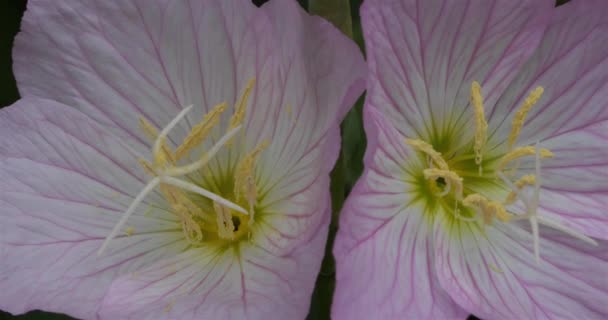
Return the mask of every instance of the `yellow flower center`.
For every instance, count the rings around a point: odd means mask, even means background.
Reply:
[[[207,241],[216,241],[231,242],[250,237],[259,195],[255,174],[257,160],[270,143],[266,140],[256,147],[244,153],[234,168],[228,170],[228,177],[224,171],[219,176],[206,169],[208,163],[224,146],[231,147],[236,134],[242,129],[242,124],[245,119],[249,96],[255,81],[251,79],[237,103],[225,134],[219,139],[195,161],[184,165],[179,164],[180,160],[191,158],[194,150],[202,147],[212,131],[221,121],[221,117],[228,107],[227,103],[220,103],[204,116],[201,122],[193,127],[181,144],[174,149],[169,146],[166,140],[169,132],[191,110],[192,106],[185,108],[160,132],[144,118],[139,119],[140,128],[153,143],[152,152],[153,162],[139,158],[139,163],[152,178],[135,199],[107,238],[99,251],[100,254],[112,239],[124,226],[128,218],[147,195],[157,187],[170,206],[171,211],[180,222],[184,236],[192,245],[199,245]],[[132,226],[125,229],[126,235],[133,235],[137,232]],[[203,181],[196,184],[194,176],[203,177]],[[204,183],[211,180],[215,183]]]
[[[534,146],[515,146],[528,113],[541,97],[544,91],[542,87],[538,87],[531,92],[513,118],[511,131],[505,142],[507,148],[493,148],[492,152],[486,149],[488,123],[485,116],[481,87],[478,82],[473,82],[471,89],[471,105],[473,109],[475,128],[472,140],[467,147],[444,154],[434,148],[432,144],[419,139],[406,139],[405,143],[418,152],[422,159],[423,167],[413,171],[423,173],[415,180],[419,182],[419,198],[427,199],[427,205],[433,212],[439,205],[452,218],[462,222],[477,223],[481,225],[489,225],[498,220],[506,223],[514,220],[529,219],[531,223],[535,241],[535,252],[538,261],[538,224],[545,224],[591,243],[596,243],[591,239],[546,217],[537,214],[540,191],[540,165],[541,159],[551,158],[555,156],[550,150]],[[535,157],[535,174],[520,174],[519,161],[527,157]],[[512,213],[506,208],[520,199],[527,210],[523,213]],[[534,187],[533,197],[530,198],[521,192],[527,187]],[[496,150],[507,150],[497,155]]]

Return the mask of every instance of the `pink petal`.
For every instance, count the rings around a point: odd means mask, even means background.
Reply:
[[[540,141],[541,146],[550,149],[555,153],[555,158],[543,162],[543,191],[541,199],[541,214],[551,215],[566,224],[591,236],[607,239],[608,235],[608,218],[605,211],[608,206],[608,103],[608,39],[608,2],[601,1],[573,1],[558,8],[538,51],[531,59],[501,99],[489,125],[500,125],[494,136],[494,141],[498,143],[506,139],[511,129],[511,115],[519,106],[530,90],[537,86],[543,86],[545,90],[541,99],[532,109],[522,130],[518,144],[525,145]],[[532,163],[522,163],[522,167],[532,167]]]
[[[496,108],[495,114],[490,115],[490,127],[499,126],[495,134],[495,142],[500,142],[506,139],[511,128],[512,115],[522,103],[531,90],[540,85],[545,89],[542,97],[529,113],[519,139],[519,144],[526,145],[545,140],[558,135],[565,136],[569,133],[608,119],[608,101],[605,97],[608,90],[608,2],[600,0],[572,1],[557,8],[539,48],[526,64],[520,73],[500,99]]]
[[[320,163],[323,170],[331,170],[338,154],[339,136],[337,125],[364,90],[366,71],[362,55],[356,44],[346,37],[328,22],[316,16],[310,16],[293,1],[275,0],[262,5],[261,11],[268,19],[269,26],[265,26],[263,32],[272,39],[274,45],[271,53],[270,62],[262,66],[259,75],[265,86],[261,85],[255,102],[256,106],[252,113],[247,133],[255,137],[260,136],[272,140],[265,160],[270,178],[268,183],[273,184],[293,173],[299,174],[305,167],[309,167],[321,155],[326,158]],[[320,153],[328,144],[335,144],[326,152]],[[311,180],[304,177],[304,184]],[[279,187],[289,188],[288,183]]]
[[[325,212],[330,204],[329,193],[329,173],[338,156],[340,143],[339,122],[364,89],[365,66],[359,47],[328,22],[318,17],[309,16],[296,2],[278,0],[269,2],[262,6],[256,19],[257,33],[271,39],[273,45],[265,64],[259,64],[258,77],[260,81],[246,132],[246,141],[252,148],[259,141],[266,139],[272,143],[258,161],[260,193],[265,195],[259,205],[269,213],[259,218],[262,222],[256,239],[266,248],[280,254],[289,252],[302,241],[307,241],[327,219],[319,213]]]
[[[539,213],[555,218],[563,224],[578,230],[590,236],[603,239],[608,239],[608,217],[607,213],[608,203],[608,148],[605,143],[608,139],[608,120],[569,133],[565,135],[551,138],[543,143],[543,147],[549,148],[556,154],[556,158],[546,161],[542,174],[543,178],[540,208]]]
[[[405,169],[405,157],[409,152],[404,148],[403,138],[378,112],[368,108],[366,112],[366,128],[370,142],[366,156],[366,171],[349,197],[342,213],[334,250],[337,263],[337,274],[336,290],[332,310],[332,319],[464,319],[466,315],[438,285],[434,269],[434,254],[431,239],[431,218],[423,214],[424,206],[411,197],[408,192],[409,184],[405,181],[411,177]]]
[[[226,317],[259,319],[261,315],[278,314],[290,318],[304,318],[322,257],[329,210],[329,173],[337,157],[339,148],[339,121],[364,88],[365,65],[358,47],[327,22],[317,17],[309,17],[293,2],[273,0],[257,11],[249,1],[125,1],[117,2],[32,0],[15,50],[17,78],[24,97],[34,95],[51,98],[78,108],[113,131],[131,145],[141,149],[144,137],[135,124],[141,115],[159,127],[164,125],[184,106],[194,103],[195,109],[170,138],[177,141],[195,121],[200,121],[202,113],[215,104],[226,101],[231,106],[243,92],[248,81],[255,77],[256,81],[251,97],[243,136],[236,147],[222,151],[209,165],[211,172],[224,172],[242,154],[267,139],[272,143],[258,161],[257,173],[266,214],[258,217],[252,242],[267,255],[278,256],[262,262],[272,264],[270,271],[238,271],[243,277],[225,277],[232,296],[218,295],[212,301],[218,310],[231,310],[232,304],[219,305],[218,301],[252,301],[247,310],[236,308],[226,313]],[[129,312],[134,318],[153,317],[149,297],[160,298],[162,308],[172,301],[158,297],[156,290],[145,290],[137,283],[128,282],[126,276],[114,282],[100,314],[113,317],[121,305],[120,294],[126,292],[142,299],[140,304],[134,302]],[[176,315],[192,316],[192,303],[200,303],[200,295],[174,303]],[[292,292],[277,284],[275,273],[294,282]],[[150,271],[146,280],[163,274]],[[252,259],[266,256],[251,251]],[[224,269],[223,274],[234,272],[234,267]],[[170,287],[178,278],[167,278]],[[240,287],[243,282],[251,292]],[[186,262],[184,269],[193,268]]]
[[[184,249],[180,227],[171,214],[160,209],[147,216],[142,216],[147,206],[153,204],[162,207],[166,205],[159,196],[152,194],[129,221],[129,226],[134,226],[134,234],[130,236],[123,234],[113,241],[108,251],[102,257],[95,254],[106,236],[144,183],[145,175],[136,163],[136,150],[127,147],[115,136],[75,109],[47,100],[26,98],[0,112],[0,217],[2,221],[2,237],[0,241],[0,308],[16,314],[36,309],[65,313],[80,318],[94,318],[96,310],[112,280],[116,277],[141,267],[164,256],[171,255]]]
[[[226,102],[232,105],[242,93],[248,80],[255,76],[256,40],[248,30],[250,19],[256,7],[248,1],[95,1],[64,1],[34,0],[29,2],[23,21],[22,31],[17,38],[14,50],[15,72],[21,95],[50,98],[82,110],[96,120],[120,130],[121,135],[143,140],[143,133],[137,129],[138,116],[142,116],[161,128],[184,107],[190,105],[196,106],[181,132],[179,126],[174,133],[183,136],[186,127],[200,121],[202,114],[218,103]]]
[[[134,274],[115,279],[100,311],[102,318],[142,319],[304,319],[308,310],[315,277],[320,267],[320,259],[327,232],[326,227],[319,230],[313,238],[289,255],[277,256],[260,247],[246,243],[238,248],[225,249],[209,246],[189,250],[173,258],[158,262]]]
[[[452,128],[464,125],[473,118],[471,114],[460,117],[463,112],[470,112],[468,107],[470,88],[473,81],[479,81],[483,86],[487,106],[491,108],[521,66],[533,52],[541,38],[553,5],[555,1],[476,1],[406,0],[402,1],[386,0],[366,1],[361,12],[370,71],[368,101],[387,115],[406,136],[429,139],[430,135]]]
[[[506,319],[603,319],[608,313],[608,270],[605,265],[608,261],[608,243],[600,240],[597,247],[579,241],[552,229],[540,228],[541,239],[540,243],[541,263],[536,264],[532,247],[533,241],[530,232],[517,225],[497,223],[494,227],[486,227],[485,232],[473,225],[461,224],[449,224],[437,219],[434,240],[437,245],[436,267],[440,283],[461,306],[481,318]]]

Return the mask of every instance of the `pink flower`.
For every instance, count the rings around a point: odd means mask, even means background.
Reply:
[[[304,319],[322,257],[330,209],[328,176],[339,151],[339,120],[362,91],[365,66],[357,46],[322,19],[306,15],[294,1],[273,0],[259,9],[246,0],[189,1],[143,0],[120,1],[30,0],[14,50],[15,72],[23,99],[0,113],[0,308],[16,314],[35,309],[66,313],[78,318],[131,319]]]
[[[365,173],[345,205],[334,250],[337,261],[337,286],[332,313],[334,319],[464,319],[470,312],[484,319],[605,319],[608,315],[608,117],[608,2],[575,0],[554,10],[552,1],[510,1],[368,0],[361,10],[370,71],[365,116],[368,145]]]

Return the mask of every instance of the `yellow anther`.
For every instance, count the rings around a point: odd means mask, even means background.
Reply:
[[[178,204],[172,207],[176,212],[181,221],[182,226],[182,230],[187,240],[192,244],[199,244],[203,241],[203,236],[201,228],[199,224],[193,218],[193,217],[187,214],[187,209],[182,204]]]
[[[426,180],[431,179],[435,180],[439,178],[443,178],[446,183],[446,188],[450,187],[454,191],[455,196],[458,200],[462,199],[463,191],[463,179],[454,172],[453,171],[433,168],[422,170]]]
[[[255,83],[255,77],[249,80],[244,92],[235,107],[235,111],[230,120],[229,126],[229,130],[235,128],[241,124],[245,116],[249,96]]]
[[[422,140],[418,139],[410,139],[406,138],[405,143],[409,145],[417,151],[422,152],[431,158],[432,162],[441,170],[448,170],[449,168],[447,162],[443,159],[442,154],[434,150],[433,146],[426,142]]]
[[[235,197],[237,201],[244,196],[248,203],[250,208],[250,214],[253,214],[253,207],[257,198],[257,193],[254,174],[255,165],[260,154],[269,145],[269,141],[264,141],[241,160],[236,167],[234,190]],[[249,220],[253,222],[253,219]]]
[[[134,234],[135,233],[135,229],[133,227],[129,227],[125,230],[125,234],[128,236],[130,236]]]
[[[526,156],[532,156],[536,155],[536,148],[531,146],[524,147],[519,147],[515,148],[511,151],[502,157],[500,161],[497,166],[497,171],[503,171],[506,165],[512,161]],[[554,155],[549,149],[541,148],[539,154],[541,158],[552,158]]]
[[[147,174],[151,176],[157,176],[156,170],[154,169],[152,164],[151,164],[146,160],[141,158],[137,160],[143,168],[146,173]]]
[[[164,167],[168,164],[174,164],[175,162],[175,158],[166,143],[166,138],[162,136],[161,141],[161,147],[160,151],[153,154],[154,160],[154,165],[157,167]]]
[[[139,119],[139,125],[141,130],[143,131],[147,138],[153,141],[157,138],[158,134],[158,131],[156,127],[149,122],[144,118],[140,116]]]
[[[218,237],[225,239],[234,239],[234,225],[230,211],[230,209],[216,202],[213,203],[214,209],[217,217]]]
[[[524,186],[529,185],[535,185],[536,181],[536,179],[535,175],[523,175],[519,180],[515,182],[514,186],[519,190],[521,190]],[[505,205],[508,205],[514,203],[517,197],[517,194],[513,191],[511,191],[508,195],[504,202]]]
[[[512,121],[512,129],[508,140],[508,144],[509,148],[512,148],[516,141],[524,124],[527,115],[531,109],[538,101],[541,97],[544,91],[544,88],[539,86],[531,92],[522,105],[516,113]]]
[[[463,205],[467,207],[474,208],[478,209],[482,216],[483,220],[485,224],[490,224],[494,217],[504,222],[506,222],[510,220],[512,216],[509,214],[501,203],[495,201],[491,201],[479,194],[470,194],[462,201]]]
[[[495,201],[490,201],[488,205],[489,209],[493,212],[495,217],[499,220],[503,222],[507,222],[511,220],[512,216],[510,213],[509,214],[503,204],[500,203]]]
[[[203,238],[202,231],[199,222],[194,220],[194,216],[202,217],[204,216],[200,208],[193,203],[182,191],[172,186],[161,184],[160,189],[164,196],[170,204],[174,214],[178,217],[181,222],[184,234],[189,242],[195,244],[200,243]]]
[[[474,81],[471,88],[471,102],[474,108],[476,129],[475,131],[474,142],[475,161],[479,168],[479,173],[482,174],[482,165],[483,155],[482,150],[486,142],[487,138],[487,134],[488,124],[485,118],[484,108],[483,103],[483,97],[481,93],[481,88],[480,84],[476,81]]]
[[[485,204],[489,201],[487,199],[479,194],[474,193],[476,194],[471,194],[464,198],[462,202],[464,206],[471,207],[479,207],[483,204]]]
[[[189,153],[191,150],[203,142],[215,125],[216,126],[218,124],[221,118],[221,114],[226,110],[227,104],[226,103],[222,103],[215,106],[210,112],[205,115],[203,119],[200,123],[193,127],[191,131],[181,144],[176,150],[175,155],[175,159],[178,160]]]

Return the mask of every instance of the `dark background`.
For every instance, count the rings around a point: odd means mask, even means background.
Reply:
[[[20,21],[26,6],[26,0],[0,0],[0,108],[10,105],[16,101],[19,97],[15,81],[12,72],[12,66],[11,51],[14,38],[19,30]],[[342,125],[343,140],[347,142],[351,141],[350,146],[355,146],[358,151],[347,154],[343,153],[336,166],[340,167],[343,163],[350,162],[350,165],[355,167],[355,173],[351,175],[349,184],[352,185],[362,170],[361,160],[365,144],[364,137],[359,136],[362,132],[360,116],[361,102],[360,100]],[[333,259],[328,249],[327,253],[313,296],[308,320],[314,320],[329,319],[329,310],[334,279]],[[0,310],[0,320],[66,320],[73,319],[64,315],[35,311],[19,316],[13,316]],[[362,47],[362,41],[358,10],[362,0],[350,0],[353,29],[353,37]],[[308,8],[308,0],[297,0],[304,8]],[[350,188],[337,188],[346,196]],[[333,232],[331,232],[327,247],[331,248],[333,236]],[[261,5],[268,0],[252,0],[257,5]],[[556,4],[560,5],[570,0],[556,0]],[[469,320],[478,319],[472,315]],[[337,190],[332,186],[332,194]],[[343,147],[343,151],[351,149]],[[339,209],[340,204],[333,207]],[[349,132],[354,133],[348,137]],[[332,178],[336,176],[333,172]]]

